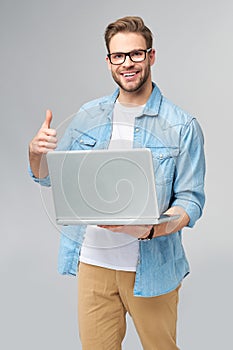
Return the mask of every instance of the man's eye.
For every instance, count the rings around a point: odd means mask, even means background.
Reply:
[[[131,56],[135,57],[139,57],[143,55],[143,52],[141,51],[135,51],[131,53]]]
[[[125,56],[123,54],[119,53],[117,54],[113,54],[112,57],[114,59],[121,59]]]

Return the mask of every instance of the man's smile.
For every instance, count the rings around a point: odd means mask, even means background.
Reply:
[[[133,78],[137,76],[139,72],[140,71],[124,71],[119,74],[128,80],[133,80]]]

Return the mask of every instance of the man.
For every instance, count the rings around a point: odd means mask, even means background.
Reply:
[[[84,350],[103,349],[119,350],[125,334],[125,316],[127,311],[132,318],[144,350],[177,350],[176,333],[178,293],[182,280],[190,272],[181,241],[181,231],[185,226],[192,227],[201,215],[204,204],[204,177],[205,169],[202,132],[196,120],[166,99],[151,79],[151,67],[155,61],[155,51],[152,44],[152,34],[140,17],[125,17],[109,25],[104,33],[108,53],[106,61],[113,78],[119,87],[113,95],[89,102],[80,109],[57,146],[56,131],[50,128],[52,112],[47,110],[45,122],[29,145],[30,173],[34,180],[42,185],[50,185],[47,166],[44,154],[52,150],[88,149],[134,147],[148,148],[152,151],[160,212],[166,210],[167,214],[179,214],[179,219],[172,222],[151,226],[72,226],[64,227],[61,237],[59,264],[59,273],[75,275],[78,267],[79,279],[78,289],[79,301],[79,326],[81,342]]]

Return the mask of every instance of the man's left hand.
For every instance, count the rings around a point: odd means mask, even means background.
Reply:
[[[176,232],[180,230],[184,227],[189,223],[189,217],[183,208],[175,206],[168,209],[164,214],[171,215],[179,215],[179,219],[173,220],[153,226],[154,228],[154,234],[152,238],[156,238],[156,237],[168,235]],[[120,226],[116,225],[100,225],[100,227],[105,228],[114,232],[119,232],[128,234],[134,236],[135,238],[139,238],[143,239],[147,238],[153,225],[124,225]]]

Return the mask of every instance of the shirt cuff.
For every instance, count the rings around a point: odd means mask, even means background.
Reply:
[[[49,187],[51,185],[50,181],[50,177],[49,175],[44,178],[39,178],[35,177],[31,169],[30,165],[29,164],[28,169],[29,174],[33,180],[34,181],[37,183],[41,184],[40,185]]]
[[[192,203],[188,201],[179,199],[177,199],[172,203],[172,207],[177,206],[182,207],[185,211],[189,217],[189,222],[186,226],[192,228],[200,217],[202,213],[201,208],[196,204],[192,202]]]

